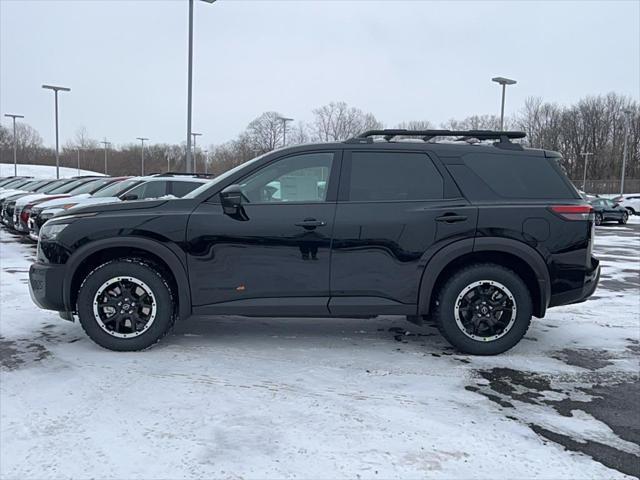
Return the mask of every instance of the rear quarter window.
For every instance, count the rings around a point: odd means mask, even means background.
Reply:
[[[175,181],[170,182],[170,186],[169,193],[177,197],[181,198],[189,193],[203,184],[202,182]]]
[[[577,198],[575,193],[557,165],[552,164],[556,160],[543,157],[528,155],[500,155],[477,153],[479,154],[467,154],[462,157],[464,165],[478,177],[499,197],[511,199],[550,199]]]

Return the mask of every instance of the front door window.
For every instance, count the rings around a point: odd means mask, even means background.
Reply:
[[[250,203],[274,203],[297,202],[309,203],[324,202],[326,198],[328,181],[334,156],[333,152],[319,152],[290,156],[278,161],[265,167],[247,178],[241,182],[242,191]]]

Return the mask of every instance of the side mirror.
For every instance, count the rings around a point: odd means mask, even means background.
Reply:
[[[138,199],[138,195],[136,194],[125,194],[122,198],[123,201],[127,201],[136,200]]]
[[[243,195],[242,190],[240,185],[234,185],[227,186],[220,194],[220,198],[224,213],[232,216],[237,215],[240,213],[242,206],[242,199]]]

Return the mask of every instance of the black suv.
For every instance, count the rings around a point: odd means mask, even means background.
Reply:
[[[265,154],[229,171],[180,199],[143,201],[85,207],[70,215],[53,217],[41,229],[36,263],[30,267],[31,298],[42,308],[60,311],[63,318],[72,320],[77,315],[83,328],[95,342],[108,349],[128,351],[147,348],[166,334],[177,318],[214,315],[337,317],[404,315],[414,322],[433,319],[446,339],[461,351],[474,354],[497,354],[514,346],[527,331],[532,316],[543,317],[549,307],[584,301],[596,288],[600,270],[598,260],[592,257],[593,213],[558,166],[559,153],[524,148],[510,139],[525,137],[522,132],[376,130],[345,142],[291,147]],[[440,137],[455,137],[454,141],[436,143]],[[404,136],[417,137],[419,141],[408,141]]]

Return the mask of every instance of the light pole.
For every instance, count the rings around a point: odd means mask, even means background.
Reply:
[[[141,175],[144,176],[144,142],[148,140],[149,140],[149,138],[143,137],[136,137],[137,139],[141,141]]]
[[[518,83],[514,80],[502,77],[495,77],[491,80],[501,85],[502,87],[501,113],[500,126],[500,130],[503,131],[504,129],[504,115],[505,97],[506,85],[512,85]]]
[[[80,152],[81,148],[79,146],[77,149],[77,171],[79,177],[80,175]]]
[[[205,172],[204,170],[205,175],[208,174],[208,150],[204,150],[203,152],[204,156],[204,160]]]
[[[56,148],[56,178],[59,178],[59,137],[58,114],[58,91],[69,91],[72,89],[65,87],[56,86],[48,85],[42,85],[42,88],[49,89],[54,91],[55,103],[55,126]]]
[[[17,146],[16,123],[16,118],[24,118],[24,116],[23,115],[11,114],[5,114],[5,117],[9,117],[13,119],[13,136],[14,170],[14,176],[17,176]]]
[[[189,17],[188,58],[188,80],[187,103],[187,140],[185,169],[187,173],[191,167],[191,139],[192,133],[191,129],[192,115],[192,87],[193,53],[193,16],[194,0],[189,0]],[[202,0],[211,4],[217,0]],[[195,171],[195,167],[194,165],[193,171]]]
[[[582,190],[586,193],[586,183],[587,171],[588,157],[594,153],[588,152],[581,152],[580,155],[584,157],[584,169],[582,186]]]
[[[193,168],[192,173],[196,173],[197,167],[197,156],[196,137],[198,136],[202,136],[202,134],[200,133],[196,133],[192,132],[191,134],[193,138]]]
[[[625,116],[625,133],[623,155],[622,169],[621,176],[620,191],[620,195],[624,195],[624,185],[626,165],[628,152],[628,141],[629,129],[630,117],[633,112],[629,109],[625,109],[623,112]]]
[[[108,147],[111,143],[106,140],[106,137],[105,140],[101,142],[104,146],[104,172],[106,176],[107,174],[107,153]]]
[[[295,119],[283,117],[277,117],[282,121],[283,125],[283,147],[286,146],[286,136],[287,122],[293,121]]]

